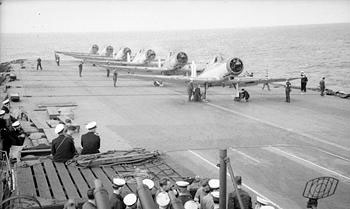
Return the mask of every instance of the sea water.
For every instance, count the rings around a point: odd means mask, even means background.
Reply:
[[[220,55],[225,58],[238,57],[243,60],[246,71],[253,72],[255,76],[265,76],[267,72],[270,77],[287,76],[300,76],[301,71],[305,72],[309,80],[308,87],[318,87],[319,80],[324,76],[326,77],[326,87],[336,91],[340,90],[350,93],[350,23],[338,24],[268,27],[222,29],[181,31],[127,32],[79,33],[0,34],[0,58],[1,62],[22,58],[37,60],[37,58],[54,60],[54,50],[83,52],[87,52],[92,44],[98,44],[101,52],[105,46],[112,45],[116,50],[123,46],[131,48],[134,53],[142,48],[154,50],[159,58],[166,57],[170,51],[183,51],[187,53],[190,61],[194,61],[200,64],[208,62],[216,55]],[[72,59],[61,55],[61,61]]]

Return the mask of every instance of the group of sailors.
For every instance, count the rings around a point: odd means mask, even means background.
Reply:
[[[202,179],[196,178],[193,182],[189,183],[188,181],[178,181],[173,184],[171,182],[168,178],[163,178],[158,183],[158,188],[155,187],[155,182],[150,179],[143,179],[142,183],[143,183],[145,191],[149,193],[152,197],[152,199],[159,209],[180,208],[175,206],[175,204],[181,204],[184,209],[219,209],[219,201],[220,197],[219,188],[220,184],[219,179]],[[113,178],[113,182],[112,186],[113,192],[109,197],[109,205],[111,209],[141,209],[142,207],[137,193],[126,192],[126,181],[121,178]],[[242,180],[241,176],[236,176],[235,180],[237,184],[238,193],[235,191],[229,193],[227,209],[240,209],[238,194],[239,193],[244,208],[249,209],[253,208],[251,195],[242,188]],[[88,190],[87,195],[88,200],[83,204],[82,209],[97,209],[94,194],[94,188]],[[254,209],[274,209],[270,202],[261,197],[257,197]],[[72,209],[68,207],[64,207],[67,209]]]
[[[97,123],[94,121],[90,121],[86,126],[87,132],[81,136],[81,149],[75,147],[73,135],[76,131],[76,126],[69,124],[63,124],[61,123],[57,125],[55,129],[55,133],[59,136],[52,141],[51,152],[53,159],[53,161],[58,162],[62,162],[64,163],[71,159],[75,156],[81,154],[83,155],[88,154],[94,154],[99,153],[100,145],[100,138],[96,131],[97,127]]]
[[[5,151],[8,157],[9,157],[10,149],[12,145],[20,146],[23,144],[24,140],[27,135],[23,130],[20,124],[20,122],[10,115],[10,99],[6,99],[2,102],[2,106],[0,112],[0,149],[1,151]]]

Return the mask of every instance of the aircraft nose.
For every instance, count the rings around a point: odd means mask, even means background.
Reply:
[[[183,52],[179,52],[177,56],[177,61],[182,64],[186,64],[188,62],[188,58],[187,54]]]

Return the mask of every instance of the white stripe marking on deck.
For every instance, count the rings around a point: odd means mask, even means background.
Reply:
[[[265,196],[258,192],[256,190],[249,186],[243,183],[242,184],[242,185],[253,192],[257,195],[267,200],[272,204],[277,207],[277,208],[282,209],[279,205],[275,203]],[[188,150],[189,152],[199,158],[217,169],[219,169],[216,165],[203,157],[199,154],[191,150]],[[227,172],[227,176],[230,176],[229,172],[228,174]]]
[[[229,109],[218,105],[214,104],[208,102],[207,105],[217,108],[230,113],[236,114],[240,116],[260,122],[271,126],[277,128],[303,136],[307,138],[330,145],[348,151],[350,151],[350,148],[331,142],[324,140],[308,134],[299,132],[292,129],[286,128],[281,126],[274,123],[259,119],[255,117],[244,114],[240,112]]]
[[[350,181],[350,177],[343,175],[337,172],[324,167],[310,161],[306,160],[291,153],[287,152],[275,147],[274,147],[263,148],[265,149],[271,149],[281,153],[288,156],[299,160],[316,167],[318,168],[326,171],[333,174],[334,175],[341,177],[349,181]]]
[[[236,152],[240,154],[253,161],[259,164],[260,163],[262,163],[260,161],[249,155],[243,152],[236,149],[230,147],[231,150]]]

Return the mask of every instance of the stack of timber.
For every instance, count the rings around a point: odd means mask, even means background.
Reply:
[[[126,186],[123,186],[122,197],[131,192],[135,193],[137,187],[135,177],[135,168],[141,169],[145,175],[142,177],[151,179],[156,182],[165,177],[169,178],[173,182],[186,179],[190,176],[194,176],[193,173],[187,170],[174,170],[178,166],[164,154],[158,154],[156,158],[135,162],[131,161],[120,164],[112,164],[89,167],[85,167],[77,166],[73,163],[67,164],[54,162],[48,158],[40,158],[35,161],[24,161],[15,165],[16,175],[16,188],[15,195],[27,195],[35,197],[39,201],[43,208],[62,208],[63,204],[69,199],[74,199],[80,204],[86,201],[86,194],[88,189],[94,187],[94,179],[100,179],[108,193],[112,194],[112,182],[114,177],[124,178],[126,181]],[[153,152],[148,152],[144,150],[137,149],[128,151],[113,151],[116,155],[121,156],[133,155],[142,151],[146,155]],[[159,186],[156,184],[155,190]]]

